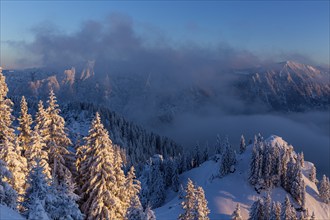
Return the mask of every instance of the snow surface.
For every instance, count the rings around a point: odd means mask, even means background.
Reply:
[[[180,183],[185,186],[189,177],[197,185],[203,187],[210,211],[209,219],[231,219],[231,215],[235,209],[237,203],[239,203],[241,207],[241,214],[244,219],[248,219],[249,209],[254,201],[259,197],[263,197],[263,193],[259,194],[254,190],[253,186],[248,183],[248,178],[249,166],[251,155],[252,145],[247,147],[246,153],[237,156],[238,163],[236,167],[236,171],[222,178],[217,178],[212,181],[211,182],[210,177],[218,172],[219,164],[214,161],[208,161],[204,163],[199,167],[183,173],[180,177]],[[311,216],[313,210],[315,213],[316,219],[323,220],[330,219],[330,206],[324,203],[319,200],[317,186],[307,178],[312,164],[312,163],[306,161],[303,170],[304,180],[306,184],[306,206]],[[183,212],[181,205],[182,200],[180,200],[176,194],[171,193],[171,198],[167,198],[167,203],[163,206],[154,210],[158,220],[173,220],[178,218],[179,214]],[[271,194],[272,200],[275,201],[283,202],[287,193],[282,187],[272,189]],[[276,142],[282,145],[287,143],[280,137],[273,135],[265,141],[275,144]],[[290,195],[291,202],[294,202]]]
[[[6,206],[2,205],[0,205],[0,220],[24,220],[25,218],[23,217],[17,212],[11,209]]]

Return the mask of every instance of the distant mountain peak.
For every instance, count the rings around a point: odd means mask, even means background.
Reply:
[[[280,75],[285,72],[286,73],[291,73],[307,75],[310,77],[312,76],[314,77],[320,74],[321,71],[317,68],[313,66],[305,64],[290,60],[288,60],[283,62],[277,63],[276,64],[272,66],[268,66],[268,69],[264,69],[267,70],[264,72],[273,71],[277,71]]]
[[[292,69],[303,69],[307,67],[311,67],[308,65],[304,64],[289,60],[285,62],[285,66],[290,67]]]

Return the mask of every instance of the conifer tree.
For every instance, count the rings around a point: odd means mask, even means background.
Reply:
[[[264,196],[263,212],[264,218],[265,220],[269,220],[271,215],[272,204],[271,203],[271,197],[269,192],[268,191],[265,197]]]
[[[185,190],[182,184],[180,184],[178,195],[178,198],[181,199],[185,198],[185,197],[186,193],[185,195]]]
[[[222,143],[220,135],[217,135],[215,149],[215,153],[218,154],[222,154]]]
[[[168,187],[172,185],[172,179],[174,171],[174,163],[172,159],[170,158],[166,160],[165,159],[164,166],[165,166],[164,173],[164,179],[166,187]]]
[[[286,177],[285,180],[284,185],[284,189],[289,192],[291,192],[292,183],[293,183],[295,177],[295,173],[296,174],[298,173],[296,169],[297,169],[297,165],[293,157],[290,157],[290,159],[287,165]]]
[[[304,208],[305,206],[305,193],[306,195],[305,184],[302,175],[301,167],[301,163],[299,162],[297,162],[294,167],[293,174],[293,179],[292,179],[290,192],[293,198]]]
[[[320,197],[324,203],[325,202],[327,205],[330,201],[330,185],[329,178],[324,175],[323,175],[322,179],[319,184],[319,193]]]
[[[252,204],[251,209],[249,213],[249,220],[259,220],[264,218],[263,208],[263,204],[260,198]]]
[[[297,155],[297,162],[299,162],[301,167],[304,167],[304,156],[303,152],[299,153]]]
[[[282,151],[277,143],[276,143],[274,147],[273,148],[272,152],[273,156],[272,155],[271,177],[270,175],[271,180],[271,184],[269,185],[277,187],[280,186],[281,182],[281,155]]]
[[[62,185],[56,186],[54,187],[56,195],[56,197],[53,201],[53,202],[57,208],[53,213],[52,218],[53,219],[63,219],[82,220],[84,217],[79,208],[77,203],[76,202],[79,198],[74,192],[73,194],[74,188],[74,186],[70,185],[71,183],[70,182],[66,183],[64,182],[60,184]]]
[[[232,172],[233,168],[233,167],[236,163],[236,155],[234,151],[228,143],[225,148],[220,162],[219,173],[220,177],[222,177],[226,175],[231,172]]]
[[[232,215],[231,219],[234,220],[243,220],[242,216],[241,215],[240,206],[238,202],[236,206],[236,207]]]
[[[163,172],[161,172],[161,164],[158,162],[153,162],[150,167],[149,180],[148,178],[149,196],[148,194],[149,201],[151,208],[156,208],[161,206],[165,200],[166,195],[164,177]]]
[[[239,151],[241,155],[244,151],[245,153],[246,148],[245,139],[242,133],[240,143],[240,151]]]
[[[281,206],[280,202],[276,202],[274,201],[272,205],[271,213],[270,218],[270,220],[281,220]]]
[[[312,165],[311,168],[309,175],[309,178],[312,182],[317,183],[316,174],[316,169],[315,165]]]
[[[198,167],[201,163],[201,158],[202,160],[201,156],[199,143],[198,142],[194,148],[193,164],[193,167]]]
[[[280,178],[281,186],[285,189],[287,189],[288,181],[287,173],[288,171],[289,162],[290,158],[290,154],[288,150],[286,150],[282,153],[280,161],[281,164],[280,169]]]
[[[87,157],[86,150],[87,152],[87,146],[83,144],[83,145],[78,146],[76,149],[76,159],[75,163],[76,169],[77,174],[76,179],[78,189],[77,190],[79,195],[82,195],[83,193],[82,188],[87,178],[86,173],[86,166],[84,169],[83,165],[88,161],[86,161]]]
[[[49,94],[48,107],[46,110],[45,117],[46,118],[43,123],[39,129],[42,136],[46,144],[46,149],[48,152],[49,160],[48,162],[51,168],[52,175],[52,179],[59,185],[64,181],[73,177],[70,171],[67,167],[65,163],[67,157],[70,153],[67,148],[68,146],[72,145],[71,140],[67,136],[64,118],[59,115],[60,110],[54,93],[52,89]]]
[[[31,137],[32,133],[31,128],[32,121],[32,117],[28,112],[28,108],[27,103],[24,96],[23,95],[21,101],[20,105],[21,109],[19,119],[18,117],[19,125],[17,129],[19,132],[19,134],[18,139],[23,152],[27,152],[26,151],[31,141]]]
[[[281,209],[282,213],[281,214],[281,218],[284,219],[290,219],[295,220],[297,219],[296,212],[294,208],[291,203],[289,198],[287,194],[286,197]]]
[[[125,188],[125,198],[123,198],[124,201],[128,201],[125,205],[125,209],[129,209],[126,215],[138,215],[138,213],[143,214],[143,209],[139,199],[138,195],[141,189],[141,185],[139,181],[136,179],[134,166],[132,166],[129,171],[127,175],[124,190]],[[133,212],[131,213],[128,212]]]
[[[8,89],[7,85],[5,81],[5,77],[0,72],[0,123],[0,143],[1,143],[6,139],[13,143],[14,141],[14,130],[12,126],[13,118],[12,113],[11,115],[13,103],[10,99],[7,98]]]
[[[38,103],[38,108],[35,117],[35,125],[34,130],[38,130],[39,134],[40,132],[41,137],[44,137],[44,139],[47,135],[48,129],[44,128],[45,124],[46,126],[47,114],[44,108],[43,102],[40,100]]]
[[[262,143],[258,141],[260,138],[258,139],[256,135],[255,138],[254,143],[252,151],[252,156],[250,162],[250,167],[249,182],[253,185],[257,184],[259,181],[262,168],[262,146],[261,148]]]
[[[0,158],[0,204],[5,205],[13,209],[16,209],[17,203],[17,192],[6,182],[12,178],[12,174],[11,173],[8,169],[6,163],[2,160]]]
[[[12,111],[13,102],[7,98],[8,88],[5,82],[5,77],[0,72],[0,160],[3,160],[6,164],[8,169],[12,175],[12,179],[8,180],[10,185],[20,194],[24,192],[25,184],[25,178],[27,170],[26,167],[26,161],[21,155],[21,153],[12,124],[14,118],[11,113]]]
[[[27,215],[27,219],[30,220],[41,220],[39,219],[46,220],[50,220],[50,219],[42,204],[42,203],[39,198],[36,198],[32,200],[29,205],[29,211]]]
[[[13,144],[9,138],[5,137],[5,138],[1,144],[0,142],[0,159],[4,161],[7,165],[8,170],[12,173],[12,178],[8,180],[8,183],[17,191],[20,196],[24,193],[26,186],[27,164],[26,158],[25,158],[20,154],[18,141],[16,137]]]
[[[179,181],[179,177],[178,170],[177,166],[175,166],[172,178],[172,186],[171,186],[173,191],[178,192],[179,190],[179,185],[180,185]]]
[[[31,141],[25,152],[27,163],[28,170],[31,170],[36,164],[35,159],[38,158],[40,159],[40,164],[43,168],[44,173],[48,179],[51,179],[51,173],[50,168],[48,162],[48,153],[45,149],[46,145],[43,141],[42,138],[37,130],[37,127],[35,127],[33,133],[32,131]]]
[[[209,158],[209,146],[207,142],[203,152],[203,156],[202,160],[203,158],[202,162],[204,162],[208,160]]]
[[[86,219],[121,219],[125,217],[127,211],[120,200],[120,195],[123,191],[118,184],[116,180],[118,174],[115,173],[116,168],[115,159],[115,150],[107,132],[101,122],[99,114],[97,113],[93,121],[88,135],[85,139],[86,143],[86,153],[85,151],[86,158],[81,165],[80,171],[83,175],[82,180],[84,183],[82,190],[83,194],[81,195],[82,201],[82,210],[86,215]],[[125,179],[122,176],[121,179]]]
[[[143,210],[143,208],[139,200],[133,199],[130,201],[129,208],[127,210],[126,219],[131,220],[145,220],[145,214]]]
[[[196,219],[195,199],[196,197],[195,187],[193,183],[189,178],[188,180],[185,192],[186,192],[185,198],[183,202],[182,203],[182,208],[184,209],[184,213],[179,216],[179,219],[181,220],[185,220]]]
[[[307,208],[305,211],[300,212],[299,220],[310,220],[310,216]]]
[[[113,145],[114,149],[114,165],[113,163],[115,178],[115,183],[118,190],[115,194],[118,198],[118,202],[117,206],[120,207],[118,210],[120,216],[125,216],[129,205],[129,201],[131,200],[127,199],[131,196],[135,196],[135,193],[139,191],[136,190],[140,190],[139,184],[136,180],[132,182],[131,189],[130,187],[130,192],[132,192],[132,194],[127,195],[127,187],[126,189],[127,180],[124,173],[123,166],[123,161],[122,157],[120,153],[120,149],[117,145]],[[130,174],[131,178],[135,178],[135,171],[131,170],[134,172]],[[135,188],[134,190],[132,189]]]
[[[310,219],[311,220],[316,220],[315,214],[313,210],[312,215]]]
[[[50,215],[47,211],[47,203],[46,205],[47,196],[50,196],[49,192],[49,184],[48,186],[49,181],[45,175],[42,167],[40,163],[40,159],[36,157],[36,163],[34,167],[30,170],[28,178],[28,184],[29,186],[26,191],[25,198],[23,205],[26,209],[25,214],[28,219],[35,219],[38,217],[42,217],[46,219],[50,219]]]
[[[196,199],[197,213],[197,219],[200,220],[209,220],[208,214],[209,216],[210,211],[207,206],[207,201],[205,197],[204,191],[202,187],[195,187],[196,195]]]
[[[204,190],[200,187],[196,187],[190,179],[188,179],[188,183],[187,183],[185,199],[182,203],[182,206],[184,210],[184,214],[180,214],[179,219],[184,220],[196,219],[199,220],[209,220],[208,214],[210,213],[210,212],[207,206],[207,201],[205,198]]]
[[[156,220],[156,218],[155,214],[151,208],[152,207],[148,205],[145,210],[145,218],[143,219],[148,220]]]

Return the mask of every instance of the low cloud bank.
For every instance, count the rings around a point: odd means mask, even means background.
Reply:
[[[240,135],[244,134],[246,141],[253,139],[253,135],[260,132],[266,138],[273,134],[280,136],[290,144],[294,146],[295,150],[299,152],[303,151],[305,155],[305,159],[314,163],[318,170],[318,176],[326,173],[329,177],[330,171],[329,163],[330,159],[330,141],[329,132],[330,117],[328,112],[310,112],[308,113],[292,113],[288,115],[274,115],[268,114],[246,115],[211,115],[207,116],[187,115],[182,115],[176,119],[170,127],[164,127],[159,131],[168,135],[182,143],[187,147],[194,146],[198,140],[202,146],[207,141],[210,146],[214,146],[217,134],[224,135],[228,135],[231,142],[237,148],[239,145]]]

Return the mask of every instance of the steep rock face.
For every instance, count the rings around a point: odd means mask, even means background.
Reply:
[[[250,74],[242,76],[238,85],[240,98],[251,101],[259,99],[266,103],[270,107],[275,110],[286,111],[302,111],[310,108],[313,109],[320,109],[325,108],[329,105],[330,90],[329,71],[315,68],[311,66],[290,61],[266,67],[254,70],[250,70]]]
[[[75,82],[75,69],[73,66],[72,68],[64,71],[64,75],[65,75],[64,79],[62,80],[62,84],[64,85],[68,85],[72,86]]]
[[[94,69],[95,61],[88,61],[87,65],[86,66],[83,70],[80,77],[81,80],[85,80],[89,78],[94,76],[95,72],[94,74]]]

